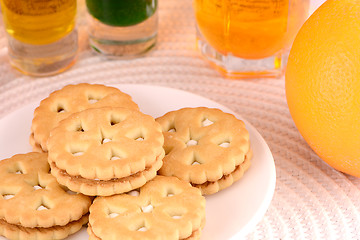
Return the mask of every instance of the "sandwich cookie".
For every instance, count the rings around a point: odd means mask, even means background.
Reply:
[[[205,224],[205,199],[197,188],[192,187],[188,182],[182,181],[174,177],[157,176],[139,189],[127,193],[105,197],[97,197],[90,209],[88,232],[91,240],[108,240],[112,239],[135,240],[139,239],[146,240],[155,240],[159,239],[176,240],[193,240],[200,239],[201,231]]]
[[[91,199],[87,196],[69,191],[66,187],[60,185],[53,176],[49,173],[50,169],[47,159],[47,153],[34,153],[19,154],[7,159],[0,161],[0,235],[10,239],[38,240],[43,239],[62,239],[80,230],[83,225],[87,223],[88,219],[88,213],[91,203]]]
[[[105,196],[127,192],[140,187],[150,180],[155,177],[162,164],[162,159],[164,155],[163,142],[164,140],[160,125],[150,116],[134,110],[123,108],[103,107],[105,108],[89,109],[73,114],[59,123],[57,127],[52,130],[48,141],[49,161],[51,168],[51,172],[61,184],[67,186],[70,190],[92,196]]]
[[[163,165],[159,172],[160,175],[169,176],[175,176],[190,183],[201,190],[202,194],[206,195],[215,193],[223,189],[228,187],[241,178],[246,170],[250,167],[252,155],[250,145],[249,134],[245,126],[244,122],[238,119],[233,115],[222,111],[218,109],[200,107],[196,108],[185,108],[170,112],[155,120],[161,125],[164,136],[164,147],[166,154],[163,160]]]

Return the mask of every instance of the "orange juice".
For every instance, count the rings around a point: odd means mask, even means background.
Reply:
[[[71,32],[75,26],[76,4],[76,0],[46,0],[48,1],[40,0],[1,0],[1,4],[6,30],[10,36],[22,42],[29,44],[41,45],[42,44],[50,44],[62,38]]]
[[[260,59],[269,57],[284,49],[289,49],[297,32],[308,15],[309,4],[309,0],[205,0],[194,0],[194,6],[197,25],[200,32],[209,44],[219,52],[224,55],[230,54],[243,59]]]

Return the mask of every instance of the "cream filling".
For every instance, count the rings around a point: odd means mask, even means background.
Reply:
[[[191,183],[192,186],[197,188],[206,187],[217,182],[224,180],[231,175],[235,173],[240,170],[241,167],[244,167],[244,173],[250,166],[250,160],[252,157],[252,152],[246,153],[244,161],[239,165],[235,167],[234,171],[228,174],[224,174],[221,178],[215,181],[207,181],[201,184],[199,184]]]
[[[83,178],[83,177],[79,175],[73,176],[67,173],[66,170],[61,169],[56,166],[55,162],[51,162],[51,168],[56,168],[59,172],[59,174],[66,177],[71,178],[72,181],[80,183],[93,184],[98,184],[102,185],[111,184],[118,182],[127,182],[138,177],[142,174],[147,172],[156,171],[157,171],[156,166],[158,165],[159,161],[162,161],[161,155],[157,157],[154,163],[150,166],[148,166],[142,171],[137,172],[126,177],[120,178],[113,178],[108,180],[92,179]]]
[[[42,232],[43,233],[47,232],[60,231],[70,228],[74,225],[79,224],[83,225],[87,223],[89,214],[88,213],[84,215],[78,220],[72,221],[67,224],[62,226],[58,225],[46,228],[44,227],[33,227],[35,228],[25,227],[20,225],[8,223],[5,219],[0,219],[0,225],[4,227],[13,231],[22,231],[28,233]]]

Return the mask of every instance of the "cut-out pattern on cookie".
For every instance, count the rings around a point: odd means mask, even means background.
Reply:
[[[127,210],[127,209],[120,206],[119,208],[119,206],[115,206],[111,205],[112,204],[108,205],[107,210],[107,217],[110,218],[115,218],[119,216],[120,215],[124,214]]]
[[[102,129],[101,131],[101,144],[105,144],[109,142],[113,141],[113,136],[110,136],[112,135],[105,133]]]
[[[45,207],[47,206],[41,205],[35,210],[41,211],[42,210],[47,210],[50,208]]]
[[[122,159],[118,156],[112,156],[110,159],[112,161],[119,160]]]
[[[140,128],[137,128],[133,129],[129,129],[125,134],[126,137],[128,138],[139,142],[144,141],[147,139],[148,133],[147,135],[147,130]]]
[[[82,151],[74,151],[76,152],[72,152],[72,155],[76,157],[77,156],[81,156],[85,153]]]
[[[74,157],[78,157],[84,155],[85,151],[86,152],[88,148],[88,146],[84,145],[80,145],[74,144],[76,145],[70,145],[68,148],[68,152],[74,156]]]
[[[66,111],[65,107],[61,104],[58,104],[56,110],[57,113],[62,113],[66,112]]]
[[[220,147],[227,148],[230,146],[230,142],[223,142],[219,144]]]
[[[16,195],[12,194],[3,194],[2,196],[4,200],[8,200],[14,197]]]
[[[198,141],[191,139],[185,143],[187,144],[185,145],[189,146],[193,146],[198,145]]]
[[[152,212],[154,208],[152,204],[151,206],[151,203],[146,206],[142,206],[141,208],[142,212],[147,213],[151,213]]]
[[[33,186],[34,191],[35,190],[40,190],[45,188],[43,187],[42,186],[38,184],[38,185]]]
[[[10,168],[8,168],[8,173],[16,174],[21,175],[19,174],[24,174],[26,173],[22,166],[17,162]]]
[[[144,232],[148,230],[146,227],[142,227],[137,230],[137,231]]]
[[[198,157],[196,153],[193,153],[192,158],[190,160],[189,165],[199,165],[203,164],[203,163],[199,157]]]
[[[174,219],[180,219],[185,215],[186,211],[186,210],[179,208],[170,208],[166,210],[165,209],[165,213],[169,216]]]
[[[88,101],[90,104],[94,104],[95,103],[99,101],[97,99],[93,99],[89,98]]]
[[[46,187],[47,183],[43,181],[40,181],[39,177],[38,175],[36,182],[28,182],[27,180],[27,183],[31,185],[34,191],[46,189]]]
[[[146,139],[146,135],[142,129],[135,129],[137,130],[126,133],[126,135],[127,137],[136,141],[144,141]]]
[[[169,188],[165,190],[165,192],[164,196],[166,197],[170,197],[180,194],[182,191],[183,190],[177,189],[176,190],[172,188]]]
[[[111,116],[110,121],[110,125],[113,126],[121,122],[122,121],[118,118],[113,117],[115,116]]]
[[[127,228],[131,231],[147,231],[148,229],[146,222],[145,224],[145,219],[138,219],[134,221],[130,223],[129,222]]]
[[[76,128],[76,130],[74,131],[80,132],[84,132],[85,131],[82,125],[80,123]]]
[[[103,136],[101,143],[102,144],[104,144],[112,141],[112,139],[110,138],[104,138]]]
[[[101,100],[102,98],[101,96],[97,96],[93,94],[89,94],[87,98],[88,99],[88,103],[90,104],[94,104]]]
[[[214,122],[210,120],[207,118],[205,118],[201,123],[202,127],[204,127],[212,125]]]
[[[111,126],[114,126],[122,122],[126,117],[121,115],[115,114],[117,113],[113,113],[110,115],[109,122]]]
[[[109,216],[109,218],[114,218],[120,215],[117,213],[111,213],[107,216]]]
[[[114,161],[122,159],[126,156],[120,152],[113,149],[112,148],[109,156],[109,160]]]
[[[40,211],[43,210],[47,210],[51,209],[51,206],[47,203],[49,202],[45,200],[47,199],[42,198],[40,203],[36,208],[36,210]]]
[[[145,220],[141,220],[143,221],[137,223],[133,223],[130,227],[130,230],[133,231],[137,231],[144,232],[148,230],[148,227],[146,225]]]
[[[85,154],[87,150],[90,147],[85,144],[74,144],[70,143],[67,147],[67,151],[75,157],[79,157]]]
[[[166,127],[162,130],[165,132],[176,133],[177,131],[176,127],[175,126],[175,122],[173,121],[169,122],[168,121],[166,125],[168,125],[163,127]]]
[[[163,132],[166,132],[173,133],[177,132],[177,130],[175,126],[175,122],[173,121],[167,121],[165,125],[163,127]]]

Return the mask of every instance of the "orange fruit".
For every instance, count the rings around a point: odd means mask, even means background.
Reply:
[[[360,177],[360,16],[360,0],[328,0],[314,12],[302,27],[296,37],[291,50],[285,76],[285,85],[287,102],[292,117],[299,131],[310,146],[323,160],[336,169],[353,176]]]

